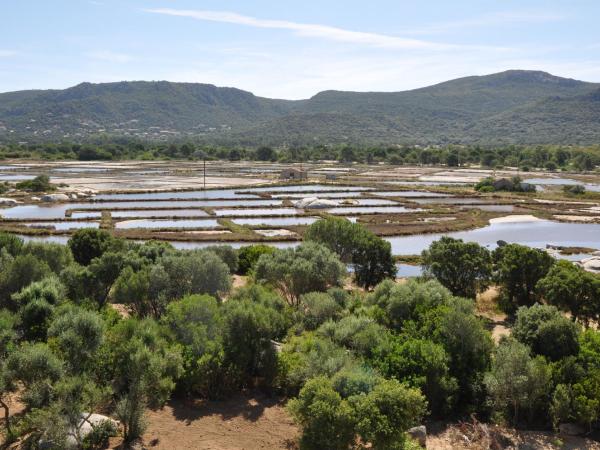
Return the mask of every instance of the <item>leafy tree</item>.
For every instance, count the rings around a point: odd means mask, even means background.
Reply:
[[[555,307],[537,304],[528,308],[523,306],[517,310],[516,321],[512,331],[512,336],[519,341],[530,347],[535,354],[546,356],[550,359],[555,361],[570,355],[576,355],[579,349],[578,338],[579,330],[577,325],[561,314]]]
[[[70,250],[67,246],[61,244],[53,243],[28,242],[23,247],[21,251],[22,254],[30,254],[45,262],[53,273],[59,274],[62,270],[73,262],[73,257]]]
[[[160,329],[154,321],[147,319],[140,321],[134,319],[122,320],[108,331],[102,351],[105,357],[100,358],[102,366],[99,370],[111,381],[118,399],[116,413],[124,428],[124,441],[129,444],[140,437],[145,428],[144,411],[146,406],[160,406],[167,400],[175,385],[175,380],[181,375],[182,365],[181,355],[178,348],[169,344],[161,334]]]
[[[46,406],[51,402],[53,394],[53,385],[64,375],[64,370],[62,362],[50,349],[46,343],[37,343],[33,344],[25,343],[12,353],[9,356],[6,367],[12,375],[14,381],[21,383],[24,389],[20,399],[30,408],[38,408]]]
[[[262,254],[269,254],[274,252],[275,248],[271,246],[262,244],[256,244],[254,245],[244,246],[239,249],[238,254],[239,260],[237,273],[241,275],[247,275],[254,267],[254,266]]]
[[[201,252],[205,252],[209,251],[215,253],[228,267],[231,274],[235,273],[238,269],[239,259],[238,255],[238,251],[232,247],[228,245],[213,245],[199,251]]]
[[[535,288],[539,280],[546,276],[554,262],[553,258],[545,251],[531,248],[517,244],[509,244],[499,247],[493,252],[495,277],[501,288],[505,308],[512,312],[519,306],[530,306],[540,297]]]
[[[400,330],[406,321],[419,320],[432,309],[448,303],[452,297],[450,291],[434,280],[423,282],[412,279],[400,285],[389,280],[381,282],[366,300],[368,304],[375,306],[378,311],[372,313],[385,324],[396,330]]]
[[[347,350],[334,344],[331,340],[318,337],[311,332],[300,336],[294,336],[285,343],[279,356],[279,384],[289,393],[295,395],[309,379],[320,376],[331,377],[343,368],[347,368],[356,364]]]
[[[411,427],[419,424],[427,409],[427,402],[419,390],[407,387],[396,380],[392,379],[383,381],[375,386],[367,395],[360,395],[350,398],[349,402],[353,407],[357,421],[356,429],[363,442],[370,442],[375,449],[403,449],[406,437],[405,433]]]
[[[491,371],[486,375],[485,382],[493,402],[494,407],[497,412],[505,415],[508,420],[514,425],[518,425],[522,419],[521,412],[529,412],[529,419],[532,419],[533,413],[542,407],[547,396],[550,388],[550,370],[541,357],[532,359],[526,346],[512,339],[508,339],[501,342],[495,353],[492,364]]]
[[[256,159],[260,161],[274,161],[277,159],[277,155],[275,151],[270,147],[262,146],[263,147],[259,147],[256,151]]]
[[[421,331],[426,338],[430,336],[433,341],[443,346],[449,357],[449,374],[458,381],[457,406],[466,409],[477,407],[483,400],[483,375],[489,368],[493,344],[490,334],[485,328],[481,320],[473,312],[473,302],[464,299],[454,298],[447,304],[429,313]]]
[[[20,326],[24,339],[30,341],[45,341],[47,337],[47,331],[54,313],[54,306],[43,299],[34,299],[26,304],[19,310]]]
[[[23,246],[23,239],[11,233],[0,232],[0,250],[6,251],[8,255],[15,256],[19,254]]]
[[[388,332],[384,327],[377,323],[371,318],[367,316],[348,315],[337,322],[331,320],[323,324],[317,331],[318,335],[327,337],[337,344],[345,347],[365,357],[371,357],[374,350],[383,343],[387,336]]]
[[[537,285],[538,290],[547,302],[557,307],[572,313],[573,317],[587,323],[591,320],[597,320],[600,316],[600,278],[567,261],[559,260],[552,266],[544,278],[540,279]]]
[[[312,293],[305,294],[300,297],[300,304],[303,314],[303,319],[306,329],[313,330],[319,327],[325,321],[338,318],[341,312],[341,306],[327,293],[314,292]]]
[[[355,421],[353,409],[334,389],[331,381],[324,377],[317,377],[307,382],[296,399],[290,400],[288,404],[288,409],[302,428],[301,448],[308,449],[319,449],[344,450],[348,449],[355,439]]]
[[[69,247],[76,262],[82,265],[87,266],[93,259],[101,256],[110,246],[113,239],[111,235],[107,232],[108,231],[90,228],[82,228],[84,229],[77,230],[71,237],[68,242]]]
[[[326,246],[338,255],[341,261],[349,264],[352,260],[354,249],[354,244],[356,240],[356,235],[363,229],[360,225],[354,224],[345,218],[339,217],[327,217],[326,219],[322,219],[315,222],[308,227],[304,235],[305,241],[311,241],[318,242]]]
[[[30,180],[25,180],[20,182],[15,185],[17,189],[35,192],[47,192],[56,190],[56,186],[52,185],[50,181],[50,176],[43,174],[37,176]]]
[[[556,387],[552,396],[550,407],[550,413],[554,430],[558,431],[560,424],[567,421],[571,418],[572,404],[572,395],[570,389],[570,387],[563,384],[558,384]]]
[[[91,260],[87,267],[87,269],[91,275],[91,283],[88,287],[92,297],[97,303],[100,309],[105,305],[112,287],[119,276],[125,264],[123,252],[106,251],[101,255]]]
[[[439,282],[450,290],[454,295],[473,298],[487,287],[492,274],[492,262],[490,252],[485,248],[476,243],[466,243],[461,240],[443,236],[441,239],[432,243],[428,250],[423,251],[422,256],[425,273],[436,278]]]
[[[387,241],[371,233],[361,233],[360,238],[355,242],[356,246],[352,258],[352,263],[354,270],[355,280],[358,285],[367,289],[371,288],[383,280],[389,278],[395,278],[396,272],[396,266],[391,251],[391,244]]]
[[[30,284],[22,289],[17,293],[13,294],[12,299],[17,305],[26,305],[35,300],[43,300],[52,305],[57,305],[63,302],[66,298],[66,293],[65,288],[56,276],[52,275],[41,280]]]
[[[264,377],[268,383],[275,377],[277,360],[274,348],[271,341],[275,336],[278,329],[278,324],[284,320],[281,314],[274,310],[263,305],[246,300],[239,300],[235,301],[229,301],[224,305],[223,318],[223,342],[225,361],[234,370],[232,375],[236,376],[240,385],[244,386],[254,377]]]
[[[225,385],[225,378],[224,353],[222,339],[223,318],[216,299],[207,295],[191,295],[169,304],[162,318],[162,322],[173,335],[176,341],[182,345],[182,352],[184,368],[184,373],[180,381],[183,389],[188,393],[194,393],[203,397],[214,398],[218,397],[230,387]]]
[[[449,412],[454,406],[454,397],[458,388],[456,379],[452,378],[449,373],[449,367],[450,359],[443,346],[426,339],[419,339],[399,336],[391,339],[375,350],[373,358],[373,363],[385,377],[406,381],[410,385],[421,390],[426,397],[432,413],[436,415]]]
[[[5,307],[14,307],[14,303],[9,300],[13,294],[24,288],[33,282],[41,280],[46,277],[51,273],[47,264],[32,255],[19,255],[8,260],[6,266],[2,267],[0,274],[0,306]]]
[[[67,364],[69,371],[74,374],[80,374],[93,364],[97,353],[104,339],[104,325],[99,315],[94,312],[73,307],[61,310],[49,327],[48,334],[53,339],[64,358]]]
[[[329,217],[311,224],[304,236],[304,240],[319,242],[338,254],[341,260],[347,263],[352,263],[356,281],[358,285],[367,288],[374,286],[385,278],[394,278],[396,270],[391,251],[391,244],[375,235],[359,224],[353,223],[344,218],[336,217]]]
[[[279,249],[270,254],[263,254],[256,263],[255,270],[255,277],[258,281],[271,284],[277,288],[292,306],[299,306],[299,299],[302,294],[319,291],[324,291],[333,286],[340,286],[345,272],[345,268],[338,258],[327,248],[317,243],[305,243],[293,249]]]
[[[167,277],[163,280],[162,294],[169,300],[178,299],[190,294],[206,294],[217,296],[230,290],[231,284],[229,268],[219,257],[212,252],[191,252],[174,255],[169,255],[160,259],[160,265]],[[153,272],[153,276],[163,277],[159,271]]]

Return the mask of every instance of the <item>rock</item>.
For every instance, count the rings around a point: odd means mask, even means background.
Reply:
[[[0,199],[0,206],[11,206],[17,204],[18,202],[14,199],[2,197]]]
[[[33,196],[35,197],[31,197],[31,201],[39,201],[41,200],[40,197]]]
[[[589,258],[583,259],[580,263],[580,265],[587,271],[595,273],[600,273],[600,256],[594,256]]]
[[[93,431],[93,427],[99,425],[104,422],[109,422],[114,426],[115,430],[118,430],[119,422],[107,416],[92,413],[88,418],[88,413],[82,413],[78,428],[79,428],[79,437],[82,439]],[[77,433],[77,429],[73,428],[67,432],[66,443],[66,449],[75,449],[79,448],[76,437]],[[52,443],[41,439],[38,444],[40,448],[56,448]],[[87,417],[87,421],[83,419]]]
[[[99,414],[91,414],[87,421],[84,421],[83,418],[87,416],[87,413],[82,413],[82,419],[79,425],[79,434],[81,438],[83,438],[93,431],[93,427],[99,425],[103,422],[107,421],[113,424],[116,430],[119,424],[116,420],[110,418],[110,417]],[[69,431],[67,439],[67,443],[70,448],[77,448],[77,441],[75,437],[76,431],[74,429]]]
[[[41,199],[41,201],[46,202],[51,202],[68,201],[69,197],[65,194],[46,194],[48,195],[44,195]]]
[[[414,427],[407,430],[407,434],[413,439],[418,442],[421,447],[426,448],[427,436],[426,426],[422,425],[420,426]]]
[[[582,427],[577,424],[573,423],[563,423],[559,425],[559,432],[561,435],[568,436],[576,436],[581,435],[585,433],[585,431]]]
[[[301,209],[325,209],[337,206],[339,204],[332,200],[320,199],[316,197],[308,197],[295,202],[294,205],[295,207]]]

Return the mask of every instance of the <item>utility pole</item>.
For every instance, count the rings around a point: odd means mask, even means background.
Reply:
[[[206,190],[206,160],[204,157],[203,162],[203,182],[204,190]]]

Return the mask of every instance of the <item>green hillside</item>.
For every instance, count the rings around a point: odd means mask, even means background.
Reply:
[[[0,94],[0,139],[82,139],[100,133],[164,140],[176,137],[188,137],[208,141],[245,144],[249,145],[357,142],[384,143],[471,143],[475,142],[530,143],[597,143],[600,139],[599,85],[555,76],[538,71],[509,71],[496,74],[462,78],[419,89],[400,92],[358,92],[324,91],[307,100],[291,101],[263,98],[235,88],[222,88],[204,84],[160,82],[126,82],[99,84],[84,83],[65,90],[25,91]]]

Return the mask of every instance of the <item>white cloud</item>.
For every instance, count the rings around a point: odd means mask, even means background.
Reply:
[[[254,17],[241,15],[233,12],[221,11],[193,10],[183,10],[164,8],[145,9],[146,12],[165,15],[192,18],[198,20],[234,24],[260,28],[288,30],[299,36],[325,39],[333,41],[383,48],[409,50],[445,50],[471,48],[483,48],[480,46],[466,46],[425,41],[382,34],[348,30],[325,25],[302,23],[280,20],[259,19]]]
[[[499,26],[505,25],[545,23],[561,21],[566,19],[565,16],[557,13],[538,11],[514,11],[512,12],[497,12],[467,19],[448,22],[430,25],[417,28],[404,30],[406,34],[422,35],[443,33],[451,31],[469,28],[475,28]]]
[[[115,63],[126,63],[131,61],[134,59],[129,55],[125,54],[111,51],[107,50],[96,51],[87,53],[86,56],[93,59]]]
[[[18,53],[16,51],[10,50],[6,50],[0,49],[0,57],[9,57],[14,56]]]

